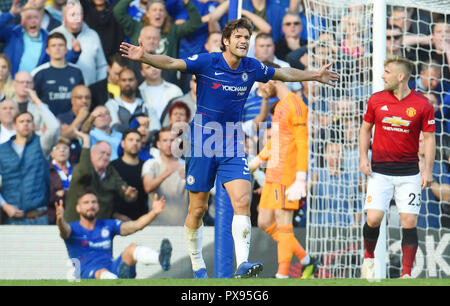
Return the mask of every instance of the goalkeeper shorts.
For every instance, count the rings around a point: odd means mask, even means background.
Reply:
[[[420,174],[405,176],[392,176],[380,174],[374,172],[368,179],[366,200],[364,209],[367,210],[369,209],[380,210],[388,212],[391,199],[394,199],[399,213],[419,214],[421,205],[421,186],[420,182],[421,178]]]
[[[266,182],[263,187],[259,205],[260,208],[269,209],[278,209],[295,210],[299,210],[299,200],[293,201],[294,202],[288,201],[286,194],[286,186],[281,184],[273,183]]]

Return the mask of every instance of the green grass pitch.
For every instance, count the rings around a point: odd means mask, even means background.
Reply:
[[[309,280],[295,279],[277,279],[263,278],[241,279],[215,279],[211,278],[206,280],[190,279],[131,279],[109,280],[81,280],[77,282],[70,282],[66,280],[0,280],[0,286],[193,286],[191,287],[200,286],[273,286],[450,286],[450,279],[387,279],[370,281],[359,279],[313,279]]]

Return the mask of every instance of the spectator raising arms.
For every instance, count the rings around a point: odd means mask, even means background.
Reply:
[[[54,29],[51,33],[58,32],[62,33],[66,37],[68,51],[76,48],[81,48],[81,53],[76,63],[82,71],[85,83],[88,86],[106,78],[107,74],[107,62],[103,50],[99,35],[86,24],[83,22],[84,18],[82,6],[78,0],[68,0],[66,6],[64,7],[62,16],[64,21],[60,27]]]
[[[123,28],[126,35],[129,36],[132,44],[138,44],[138,37],[142,28],[148,24],[157,28],[161,31],[161,38],[160,47],[157,51],[158,54],[165,54],[174,57],[178,57],[178,48],[179,40],[195,32],[201,25],[201,17],[196,7],[188,0],[183,0],[183,6],[186,8],[189,18],[185,23],[179,25],[173,24],[166,10],[165,3],[163,0],[149,0],[147,3],[147,8],[146,12],[142,18],[142,22],[137,21],[127,14],[128,7],[133,0],[119,0],[113,10],[114,16]]]
[[[11,75],[13,79],[18,71],[25,71],[30,72],[36,67],[47,62],[49,58],[46,52],[46,43],[48,36],[48,32],[41,28],[42,18],[38,8],[30,4],[25,5],[22,9],[20,6],[20,0],[15,0],[13,3],[9,12],[2,13],[0,16],[0,41],[5,43],[4,53],[8,56],[11,62]],[[74,47],[72,52],[68,52],[66,59],[71,62],[77,62],[79,54],[79,47]],[[21,14],[21,25],[7,25],[17,14]]]

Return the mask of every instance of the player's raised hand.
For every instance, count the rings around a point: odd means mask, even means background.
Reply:
[[[324,65],[318,72],[318,73],[316,77],[316,81],[329,85],[333,86],[335,85],[331,82],[335,82],[339,80],[339,74],[333,71],[328,70],[332,65],[332,63],[331,63]]]
[[[160,199],[158,199],[158,195],[155,192],[152,207],[152,211],[156,214],[154,215],[158,215],[163,211],[165,204],[165,199],[163,195]]]
[[[122,54],[122,56],[127,58],[131,60],[138,61],[142,59],[144,54],[144,50],[141,39],[140,41],[139,39],[139,46],[137,46],[130,44],[126,42],[122,42],[120,46],[120,51]]]
[[[56,219],[62,219],[64,215],[64,204],[62,199],[61,199],[57,202],[55,202],[56,215]]]

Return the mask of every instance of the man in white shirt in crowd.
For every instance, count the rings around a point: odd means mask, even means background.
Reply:
[[[162,70],[146,64],[141,64],[141,72],[145,79],[138,88],[143,99],[150,108],[155,110],[159,125],[161,126],[161,116],[170,100],[176,97],[182,96],[183,94],[182,90],[176,85],[165,81],[162,77]],[[154,130],[156,126],[152,119],[150,129]]]
[[[153,225],[172,225],[180,226],[184,225],[188,207],[187,202],[187,192],[186,188],[184,166],[177,157],[172,154],[172,143],[177,135],[172,132],[170,127],[166,126],[159,131],[156,144],[160,152],[160,156],[154,159],[150,159],[145,162],[142,169],[142,176],[145,192],[149,194],[149,207],[151,207],[151,202],[154,196],[150,193],[155,193],[166,199],[165,208]]]

